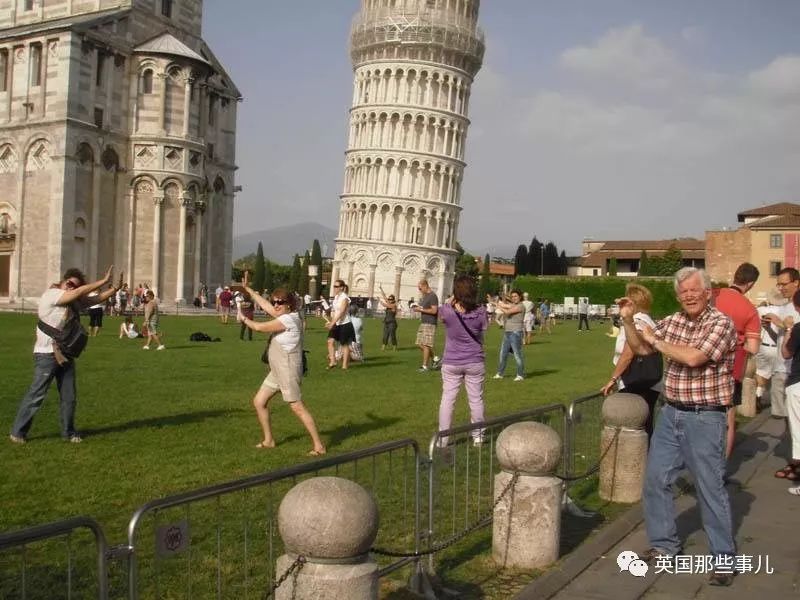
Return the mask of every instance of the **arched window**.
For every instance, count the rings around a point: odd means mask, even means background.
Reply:
[[[0,234],[9,234],[12,230],[12,222],[10,214],[6,212],[2,212],[4,213],[0,213]]]
[[[141,94],[153,94],[153,71],[150,69],[146,69],[141,76]]]

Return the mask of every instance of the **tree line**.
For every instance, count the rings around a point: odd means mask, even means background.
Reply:
[[[307,250],[301,260],[300,254],[295,254],[291,265],[280,265],[264,257],[263,246],[259,241],[256,252],[236,260],[232,269],[232,279],[239,282],[242,278],[245,270],[251,271],[251,287],[255,290],[273,290],[280,287],[285,287],[304,296],[309,290],[308,265],[315,265],[319,267],[319,275],[320,281],[322,274],[322,257],[320,244],[318,239],[314,239],[311,251]]]
[[[568,260],[564,251],[559,252],[557,247],[551,240],[545,244],[540,242],[535,235],[529,245],[520,244],[517,249],[514,260],[516,276],[529,275],[537,276],[550,275],[567,275]]]

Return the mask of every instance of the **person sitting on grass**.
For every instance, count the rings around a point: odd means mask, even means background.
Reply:
[[[131,339],[135,339],[141,337],[141,334],[139,333],[131,315],[127,315],[124,322],[120,326],[119,339],[123,339],[125,337]]]
[[[320,438],[314,419],[302,400],[301,387],[303,372],[302,364],[303,342],[303,334],[301,321],[295,307],[293,295],[280,288],[273,291],[270,300],[265,299],[248,286],[248,273],[245,273],[243,286],[255,303],[268,315],[274,318],[270,321],[256,322],[245,316],[239,309],[236,319],[250,329],[271,334],[267,349],[269,372],[252,400],[262,432],[263,438],[255,447],[261,449],[274,448],[276,444],[272,433],[269,409],[269,401],[279,392],[306,429],[312,440],[313,448],[308,452],[308,456],[320,456],[326,454],[326,449]]]

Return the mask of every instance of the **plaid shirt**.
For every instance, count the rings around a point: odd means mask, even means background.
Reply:
[[[730,318],[714,308],[709,306],[692,322],[684,312],[679,312],[665,318],[657,323],[654,335],[668,343],[696,348],[708,356],[708,362],[698,367],[692,367],[667,359],[665,376],[664,395],[671,402],[695,405],[730,405],[734,388],[733,371],[734,353],[737,339],[734,325]]]

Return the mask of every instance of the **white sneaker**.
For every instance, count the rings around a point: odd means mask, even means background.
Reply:
[[[159,345],[156,349],[157,350],[161,350],[165,349],[165,346],[163,344]]]
[[[150,347],[149,346],[145,346],[141,349],[146,350],[150,350]]]
[[[524,377],[520,375],[517,375],[514,379],[513,381],[523,381],[524,379]]]
[[[503,376],[499,374],[495,374],[492,379],[502,379],[503,377]]]
[[[477,438],[473,438],[473,446],[475,447],[479,447],[483,445],[485,441],[483,437],[475,437]]]

